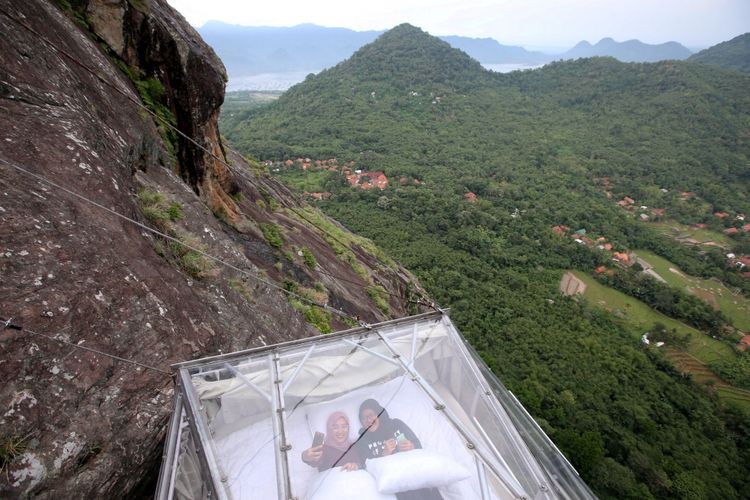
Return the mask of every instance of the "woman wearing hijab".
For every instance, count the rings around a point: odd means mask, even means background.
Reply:
[[[360,405],[359,417],[362,427],[358,432],[359,437],[355,444],[359,457],[363,462],[369,458],[377,458],[394,454],[422,448],[421,443],[409,426],[399,419],[392,419],[384,408],[375,399],[367,399]],[[396,497],[400,500],[442,500],[442,496],[435,487],[397,493]]]
[[[348,471],[359,470],[361,461],[357,450],[349,439],[349,420],[343,412],[338,411],[331,414],[327,420],[325,439],[322,444],[305,450],[302,454],[302,460],[307,464],[313,467],[317,467],[320,472],[339,466]]]

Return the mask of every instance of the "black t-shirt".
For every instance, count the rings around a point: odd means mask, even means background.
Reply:
[[[360,430],[360,434],[365,433],[357,442],[357,449],[360,457],[363,461],[369,458],[377,458],[384,455],[385,442],[390,439],[395,439],[401,434],[414,444],[414,448],[421,448],[421,443],[414,433],[404,422],[399,419],[393,419],[385,420],[381,417],[380,424],[376,430],[372,431],[368,431]],[[397,447],[394,453],[399,451]]]
[[[415,449],[422,449],[421,443],[412,430],[404,422],[399,419],[390,419],[386,420],[381,417],[381,422],[377,429],[371,432],[360,429],[360,434],[361,438],[357,441],[356,446],[360,458],[363,462],[369,458],[376,458],[384,456],[385,442],[390,439],[396,439],[398,435],[403,434],[407,439],[413,443]],[[442,496],[436,488],[424,488],[424,489],[400,492],[395,495],[398,500],[443,500]],[[398,446],[393,453],[399,453]]]

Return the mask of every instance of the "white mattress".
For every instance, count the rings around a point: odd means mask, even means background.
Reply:
[[[379,386],[363,388],[328,402],[299,407],[287,420],[287,438],[293,449],[289,452],[289,468],[293,495],[305,500],[312,485],[325,479],[318,478],[317,470],[301,462],[301,453],[311,445],[313,433],[317,431],[325,432],[325,420],[334,411],[343,411],[350,417],[351,439],[355,440],[359,425],[357,412],[362,401],[372,397],[387,409],[391,417],[401,419],[411,428],[420,440],[424,449],[448,456],[462,465],[474,475],[470,478],[439,489],[446,500],[481,498],[474,458],[455,429],[417,385],[408,378],[398,378]],[[231,498],[268,500],[277,498],[277,477],[272,424],[270,419],[245,426],[240,421],[232,424],[237,430],[215,441],[216,452],[219,457]]]

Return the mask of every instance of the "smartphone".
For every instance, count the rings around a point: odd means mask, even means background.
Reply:
[[[325,436],[325,434],[321,432],[315,432],[312,444],[312,447],[316,447],[321,445],[323,443]]]

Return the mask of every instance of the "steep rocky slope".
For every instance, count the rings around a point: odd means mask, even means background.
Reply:
[[[370,245],[306,206],[255,164],[222,147],[216,119],[223,96],[224,68],[208,46],[164,0],[100,0],[60,2],[0,0],[0,159],[0,316],[24,327],[20,330],[0,327],[0,409],[1,497],[34,496],[42,498],[126,497],[145,492],[161,455],[161,443],[171,406],[172,382],[167,372],[172,362],[320,333],[309,322],[321,328],[343,328],[352,321],[285,295],[278,285],[371,322],[406,314],[415,285],[409,274]],[[136,104],[142,102],[201,144],[202,149],[179,137]],[[172,236],[168,240],[111,213],[108,209]],[[153,367],[156,371],[75,347],[99,350]],[[90,204],[65,190],[71,190],[101,205]],[[233,267],[214,261],[200,252],[213,255]],[[56,183],[56,187],[24,170]]]

